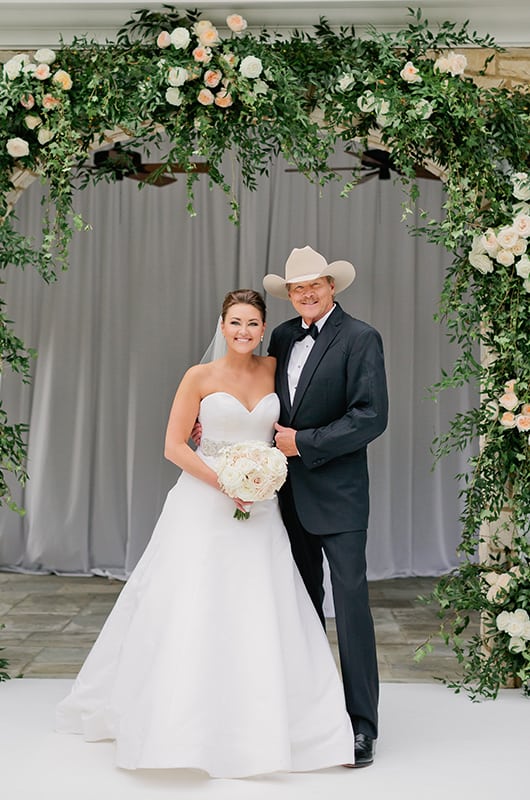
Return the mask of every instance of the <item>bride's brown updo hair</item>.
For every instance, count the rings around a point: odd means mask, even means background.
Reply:
[[[259,313],[263,322],[266,322],[266,305],[262,295],[258,292],[251,289],[239,289],[227,293],[223,302],[221,316],[224,321],[230,307],[237,304],[245,304],[253,306]]]

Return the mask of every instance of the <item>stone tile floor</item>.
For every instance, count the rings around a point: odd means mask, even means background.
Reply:
[[[97,636],[123,585],[120,581],[96,577],[65,577],[52,575],[32,576],[0,571],[0,623],[5,626],[0,632],[0,654],[9,661],[9,674],[13,677],[20,675],[30,678],[70,678],[76,675]],[[436,606],[425,606],[417,602],[418,595],[427,595],[437,579],[419,577],[379,581],[370,583],[371,604],[376,628],[381,681],[390,682],[431,682],[435,676],[452,677],[458,675],[458,666],[451,652],[439,641],[434,642],[434,652],[420,663],[414,663],[414,651],[437,627]],[[336,634],[334,620],[328,620],[328,635],[334,653],[337,658]]]

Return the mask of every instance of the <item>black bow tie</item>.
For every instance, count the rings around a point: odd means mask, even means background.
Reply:
[[[311,323],[310,327],[303,327],[300,323],[300,325],[295,331],[294,341],[300,341],[310,335],[315,341],[319,333],[318,327],[315,323]]]

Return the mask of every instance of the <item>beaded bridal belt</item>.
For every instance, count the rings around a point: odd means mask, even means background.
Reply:
[[[220,454],[221,450],[225,447],[232,445],[234,442],[219,440],[213,440],[202,437],[200,445],[200,449],[203,454],[207,456],[216,456]]]

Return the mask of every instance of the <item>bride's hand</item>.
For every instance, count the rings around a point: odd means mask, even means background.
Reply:
[[[238,510],[245,512],[249,512],[251,507],[254,503],[251,501],[245,501],[239,498],[231,498],[234,502]]]

